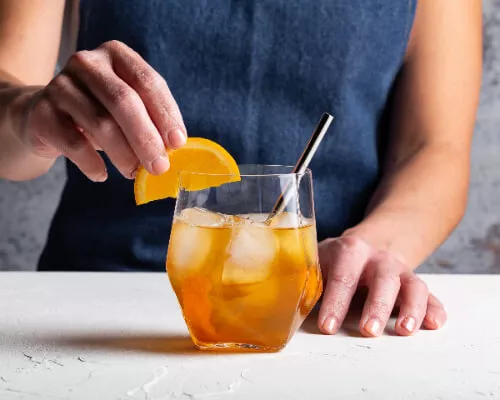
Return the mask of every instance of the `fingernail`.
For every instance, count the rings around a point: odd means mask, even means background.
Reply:
[[[407,317],[405,318],[404,318],[401,324],[408,332],[413,332],[415,328],[416,324],[416,320],[412,317]]]
[[[165,172],[169,169],[170,165],[170,163],[167,157],[162,155],[152,162],[151,165],[152,172],[157,175],[159,175]]]
[[[182,130],[177,128],[169,132],[168,136],[169,138],[169,143],[174,147],[179,147],[183,146],[186,142],[187,139],[185,134]]]
[[[431,316],[432,317],[426,316],[426,320],[427,324],[429,324],[432,326],[429,328],[434,329],[438,329],[440,325],[439,325],[438,321],[435,317]]]
[[[96,176],[91,179],[95,182],[97,182],[101,183],[106,181],[108,177],[107,171],[103,171],[102,173],[97,176]]]
[[[364,329],[369,333],[374,336],[377,336],[381,334],[381,324],[379,320],[375,318],[372,318],[365,324]]]
[[[102,176],[94,177],[93,180],[95,182],[101,183],[106,181],[107,179],[107,175],[100,175]]]
[[[336,328],[337,322],[335,318],[331,317],[327,318],[326,318],[322,326],[324,331],[328,333],[328,334],[332,334],[336,332]]]

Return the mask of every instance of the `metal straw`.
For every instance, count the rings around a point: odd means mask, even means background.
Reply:
[[[334,117],[327,113],[324,113],[316,127],[311,137],[304,150],[293,169],[292,173],[299,175],[299,180],[301,174],[305,173],[314,155],[334,118]],[[266,222],[269,222],[276,215],[284,211],[291,198],[296,195],[293,190],[293,185],[288,184],[283,191],[283,192],[279,197],[267,219]]]

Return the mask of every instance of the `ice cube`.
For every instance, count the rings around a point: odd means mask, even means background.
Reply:
[[[288,273],[296,273],[299,271],[305,271],[305,269],[317,263],[317,243],[316,230],[314,225],[309,225],[301,228],[293,229],[286,229],[281,231],[280,238],[280,259],[287,267]]]
[[[239,217],[244,218],[245,221],[249,223],[253,223],[260,224],[266,221],[268,214],[258,213],[253,213],[249,214],[243,214],[239,215]]]
[[[218,213],[209,211],[205,209],[196,207],[197,208],[192,208],[184,209],[178,219],[182,220],[189,224],[194,226],[207,227],[213,227],[222,226],[227,223],[227,216],[223,214]]]
[[[295,213],[283,212],[274,216],[273,216],[270,222],[270,226],[274,228],[284,228],[282,229],[288,228],[288,229],[301,227],[303,218]]]
[[[177,275],[181,276],[198,271],[202,268],[205,261],[209,255],[212,249],[213,235],[210,228],[191,225],[185,222],[175,222],[172,229],[172,233],[169,245],[167,263],[169,268]]]
[[[224,267],[222,277],[222,283],[227,285],[234,284],[245,284],[261,282],[267,278],[272,272],[272,265],[278,255],[279,245],[277,238],[271,229],[265,225],[249,222],[243,225],[238,225],[234,227],[231,238],[227,247],[226,252],[227,257],[224,263]]]

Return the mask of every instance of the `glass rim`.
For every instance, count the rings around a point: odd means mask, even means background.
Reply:
[[[312,172],[310,168],[308,168],[303,172],[292,172],[295,167],[294,166],[275,164],[238,164],[238,168],[241,170],[242,167],[247,167],[274,168],[279,169],[277,168],[289,169],[290,172],[280,172],[260,173],[240,173],[239,175],[235,174],[227,173],[211,173],[201,172],[179,171],[177,176],[189,175],[204,176],[233,177],[238,176],[242,178],[275,177],[284,177],[312,175]]]

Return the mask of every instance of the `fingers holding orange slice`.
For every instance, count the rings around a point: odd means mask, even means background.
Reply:
[[[171,168],[163,174],[156,176],[151,174],[144,168],[140,167],[135,178],[134,191],[136,204],[139,205],[165,198],[177,198],[179,190],[179,175],[181,171],[196,173],[187,177],[183,180],[182,185],[186,190],[201,190],[240,180],[240,174],[237,164],[233,158],[222,146],[208,139],[190,137],[182,148],[168,151]]]

